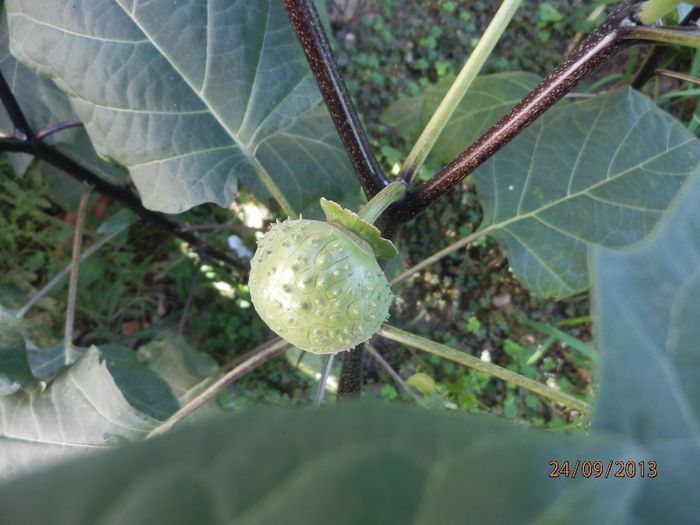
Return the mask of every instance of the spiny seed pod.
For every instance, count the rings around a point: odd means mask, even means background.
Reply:
[[[393,299],[387,280],[377,261],[377,256],[388,257],[396,253],[393,243],[381,238],[378,230],[356,214],[322,198],[321,203],[329,222],[299,219],[275,224],[259,242],[257,250],[251,262],[249,285],[252,301],[258,313],[273,331],[292,344],[304,350],[320,354],[335,353],[350,349],[370,338],[388,317],[388,311]]]

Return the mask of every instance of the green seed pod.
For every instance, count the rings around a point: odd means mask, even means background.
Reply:
[[[273,331],[292,344],[304,350],[320,354],[335,353],[349,349],[368,340],[380,327],[387,318],[393,296],[386,278],[377,261],[375,254],[378,250],[385,256],[396,252],[392,243],[380,237],[378,230],[355,214],[329,201],[322,200],[322,205],[330,222],[311,220],[288,220],[274,225],[259,242],[257,250],[251,262],[249,285],[252,301],[258,313]]]

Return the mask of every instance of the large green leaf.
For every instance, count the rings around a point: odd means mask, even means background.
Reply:
[[[604,95],[574,103],[562,102],[525,130],[473,175],[484,214],[481,231],[492,235],[505,245],[511,266],[526,286],[539,295],[561,297],[585,290],[589,285],[587,254],[592,246],[620,248],[636,242],[647,234],[663,214],[685,179],[700,162],[700,143],[678,122],[641,94],[628,89],[621,89]],[[523,96],[536,83],[536,77],[521,72],[480,77],[464,98],[431,153],[443,162],[451,161]],[[421,106],[420,128],[427,122],[448,86],[439,83],[413,104]],[[399,111],[404,107],[399,104],[385,113],[385,122],[402,126],[400,131],[412,128],[410,113]]]
[[[53,82],[39,75],[18,61],[9,52],[9,34],[6,15],[3,11],[0,23],[0,71],[8,83],[29,124],[35,132],[47,126],[76,118],[66,95],[59,90]],[[113,182],[121,182],[124,178],[124,169],[99,158],[92,147],[85,130],[78,128],[57,132],[43,139],[98,175]],[[84,188],[81,183],[71,178],[61,171],[46,163],[39,163],[38,168],[48,185],[52,199],[63,207],[70,209],[77,207],[78,200]],[[23,175],[33,161],[33,156],[19,153],[9,153],[8,157],[16,174]],[[4,107],[0,104],[0,132],[7,135],[14,134],[14,127]]]
[[[612,459],[622,457],[640,459],[643,453],[623,443],[597,438],[574,438],[518,429],[506,423],[474,417],[454,417],[387,407],[343,407],[327,411],[257,412],[182,430],[158,439],[91,458],[0,487],[0,520],[6,523],[72,525],[103,523],[117,524],[320,523],[358,524],[415,523],[624,523],[640,484],[636,480],[548,478],[550,460],[577,457]],[[66,499],[63,488],[67,480],[81,480],[81,488]],[[29,493],[33,504],[25,503]]]
[[[572,104],[559,105],[533,124],[474,174],[475,181],[484,212],[484,219],[480,228],[506,245],[509,261],[515,272],[528,287],[540,295],[561,297],[585,290],[589,284],[587,258],[589,249],[594,246],[622,248],[644,238],[662,216],[684,181],[700,162],[700,143],[677,121],[661,110],[649,99],[631,89],[620,89],[604,95]]]
[[[536,75],[523,72],[506,72],[477,78],[449,120],[433,148],[432,153],[437,158],[446,163],[454,159],[468,146],[526,95],[541,80]],[[431,118],[452,83],[443,81],[426,90],[422,107],[422,122],[426,123]]]
[[[133,0],[75,0],[67,10],[64,0],[31,1],[7,0],[12,52],[23,63],[54,80],[69,97],[76,112],[84,122],[97,151],[127,166],[146,206],[168,212],[177,212],[206,201],[229,205],[237,192],[237,181],[242,178],[258,191],[265,176],[270,175],[298,210],[306,207],[319,193],[307,190],[319,185],[319,180],[339,193],[346,193],[350,178],[337,173],[348,168],[348,163],[295,165],[304,150],[311,157],[323,157],[330,140],[309,141],[306,130],[291,131],[298,120],[319,103],[320,96],[280,3],[271,0],[238,2],[219,0],[175,3],[168,0],[141,2]],[[295,141],[277,139],[284,130],[305,138]],[[331,133],[326,124],[323,135]],[[287,169],[296,176],[291,181]]]
[[[159,422],[133,408],[117,386],[98,350],[94,346],[72,366],[63,370],[44,391],[41,382],[31,385],[13,395],[0,397],[0,476],[5,477],[53,463],[61,459],[113,446],[117,444],[143,438]]]
[[[198,351],[190,346],[183,338],[171,336],[152,341],[139,348],[138,355],[141,362],[165,381],[166,381],[179,404],[185,403],[197,394],[202,385],[202,381],[216,373],[219,367],[215,360],[209,355]]]
[[[659,466],[659,477],[644,487],[644,495],[634,523],[696,523],[700,514],[698,473],[700,469],[700,327],[700,215],[697,210],[700,199],[700,169],[678,200],[677,205],[647,241],[628,251],[596,250],[592,265],[595,279],[594,297],[599,343],[605,350],[602,354],[601,385],[595,422],[596,427],[635,439],[646,447]]]

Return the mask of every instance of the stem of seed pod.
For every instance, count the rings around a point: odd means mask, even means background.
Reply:
[[[378,193],[366,204],[359,209],[358,214],[362,219],[371,224],[375,222],[389,206],[400,200],[405,196],[407,189],[405,181],[395,181],[386,186]]]

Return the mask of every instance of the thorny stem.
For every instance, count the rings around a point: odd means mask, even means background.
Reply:
[[[83,192],[80,200],[76,223],[72,249],[72,255],[65,321],[64,358],[65,364],[71,364],[75,359],[73,341],[74,325],[80,257],[82,247],[83,229],[89,201],[93,188],[92,186],[88,186]]]
[[[165,432],[169,430],[180,421],[191,414],[219,394],[225,387],[244,376],[255,368],[282,353],[289,345],[285,340],[279,340],[273,344],[264,344],[252,351],[252,355],[247,359],[236,366],[182,407],[174,413],[164,422],[150,432],[147,436],[149,438]]]
[[[636,25],[635,16],[638,6],[635,2],[627,2],[613,13],[595,30],[548,76],[529,94],[452,162],[430,180],[411,192],[403,202],[394,207],[392,220],[401,223],[413,218],[461,181],[568,93],[586,76],[613,55],[626,47],[638,42],[622,38],[628,29]]]
[[[425,127],[404,162],[399,174],[398,178],[412,184],[418,172],[447,123],[480,71],[520,6],[523,0],[504,0],[494,17],[438,107]]]
[[[389,182],[379,166],[369,144],[350,96],[340,74],[332,51],[315,6],[313,0],[283,0],[284,6],[334,123],[368,200],[381,190]]]
[[[526,389],[552,401],[577,410],[583,413],[590,413],[590,407],[587,403],[546,385],[489,362],[480,359],[473,356],[408,332],[390,326],[386,324],[379,330],[378,335],[399,343],[439,356],[501,379]]]

